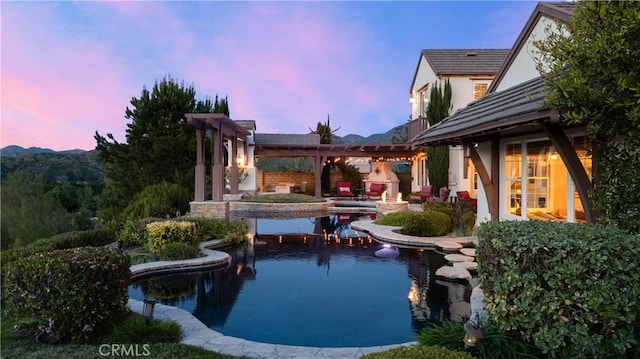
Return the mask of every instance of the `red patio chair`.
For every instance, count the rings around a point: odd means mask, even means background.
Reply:
[[[380,183],[372,183],[370,186],[369,190],[364,193],[369,197],[380,197],[382,194],[384,190],[384,184]]]
[[[416,194],[410,195],[410,199],[416,201],[423,202],[427,200],[432,197],[433,187],[434,186],[428,185],[424,186],[423,185],[419,194]]]
[[[337,191],[336,193],[338,197],[353,197],[354,195],[351,189],[351,183],[349,182],[342,181],[337,183]]]
[[[428,199],[429,201],[444,202],[448,200],[450,192],[450,189],[446,187],[441,187],[439,191],[439,196],[437,197],[432,197]]]
[[[465,201],[467,201],[471,203],[472,207],[477,207],[477,200],[476,198],[472,198],[470,197],[470,193],[467,191],[457,191],[456,194],[457,194],[458,200]]]

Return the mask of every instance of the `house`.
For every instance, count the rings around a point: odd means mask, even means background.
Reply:
[[[594,219],[594,211],[587,194],[592,186],[591,179],[595,164],[592,160],[592,148],[584,127],[571,127],[561,123],[559,113],[544,106],[544,85],[535,64],[538,54],[535,44],[536,40],[544,39],[551,32],[558,32],[557,21],[566,22],[570,20],[574,3],[550,3],[542,2],[537,5],[491,84],[485,96],[454,113],[440,123],[424,131],[413,140],[414,145],[460,145],[474,164],[481,182],[478,186],[478,221],[495,220],[517,220],[536,219],[591,223]]]
[[[452,92],[452,106],[451,113],[482,97],[490,85],[495,75],[509,53],[509,49],[426,49],[421,52],[415,73],[410,87],[411,119],[408,126],[408,136],[410,140],[429,127],[426,116],[426,111],[429,100],[430,92],[436,82],[442,84],[448,79],[450,83]],[[466,190],[475,195],[475,179],[473,167],[465,159],[462,147],[455,144],[450,148],[449,185],[455,195],[456,191]],[[422,185],[428,184],[426,161],[425,154],[415,159],[412,168],[412,191],[419,191]]]

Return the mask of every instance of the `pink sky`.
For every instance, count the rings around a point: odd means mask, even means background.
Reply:
[[[232,119],[256,120],[258,133],[307,133],[330,114],[332,128],[340,128],[337,135],[382,133],[407,122],[410,111],[408,100],[409,88],[421,50],[425,48],[510,48],[534,7],[534,2],[147,2],[3,2],[1,6],[1,148],[8,145],[33,146],[62,150],[78,148],[88,150],[95,148],[94,133],[113,133],[118,141],[125,142],[126,120],[123,115],[132,97],[139,97],[141,90],[168,75],[195,87],[198,99],[228,96]]]

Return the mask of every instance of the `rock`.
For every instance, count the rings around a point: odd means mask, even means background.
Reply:
[[[477,323],[484,322],[487,318],[487,313],[485,309],[484,302],[484,294],[480,286],[473,288],[470,298],[471,312],[470,319]]]
[[[443,242],[438,242],[437,245],[438,246],[445,252],[458,252],[462,247],[463,249],[462,245],[456,242],[450,241],[441,241]]]
[[[460,252],[465,255],[474,257],[476,256],[476,252],[475,248],[464,248],[460,249]]]
[[[438,269],[434,275],[442,277],[449,279],[462,279],[467,280],[471,279],[471,274],[466,269],[457,267],[447,266],[443,266]]]
[[[464,262],[457,262],[453,263],[453,265],[454,267],[463,268],[470,271],[477,271],[477,262],[471,262],[468,261]]]
[[[460,254],[448,254],[444,256],[445,260],[446,260],[452,263],[459,262],[469,262],[474,261],[474,258],[472,257]]]

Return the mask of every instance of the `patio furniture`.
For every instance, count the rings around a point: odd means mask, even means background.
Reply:
[[[278,193],[291,193],[295,187],[295,183],[278,183],[278,184],[275,188],[275,192]]]
[[[475,198],[471,198],[470,193],[467,191],[458,191],[456,192],[458,200],[462,201],[466,201],[470,202],[471,206],[475,208],[476,206],[477,208],[477,199]]]
[[[384,184],[380,183],[372,183],[370,186],[369,190],[364,193],[369,197],[381,197],[382,194],[384,190]]]
[[[432,197],[433,187],[434,186],[428,185],[423,185],[419,194],[414,194],[410,195],[410,200],[412,200],[422,202],[426,201],[430,198]]]
[[[444,202],[448,200],[450,192],[450,189],[446,187],[441,187],[439,191],[439,196],[437,197],[432,197],[428,198],[429,201]]]
[[[355,195],[354,194],[351,189],[351,182],[341,181],[337,183],[337,189],[336,193],[337,197],[352,197]]]

